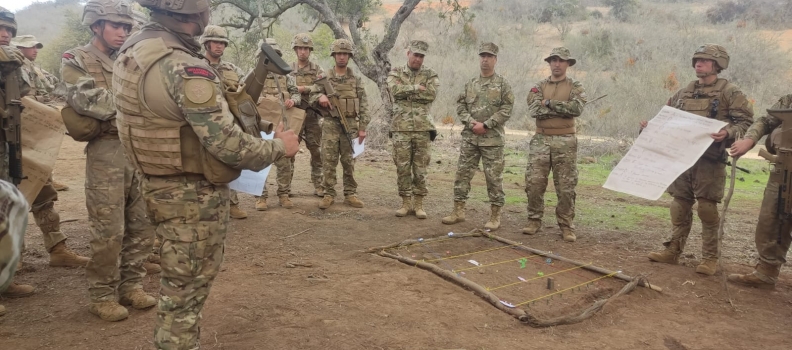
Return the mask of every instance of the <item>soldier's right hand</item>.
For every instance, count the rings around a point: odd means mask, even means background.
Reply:
[[[0,46],[0,68],[4,74],[5,73],[12,72],[23,65],[24,57],[20,50],[14,47],[8,46]]]
[[[284,126],[282,122],[276,127],[274,138],[277,139],[281,139],[284,145],[285,151],[285,157],[290,158],[294,157],[299,150],[299,143],[298,136],[291,130],[284,131]]]
[[[648,125],[648,121],[641,121],[640,124],[640,131],[643,131]]]
[[[745,138],[747,139],[742,139],[734,142],[730,149],[730,154],[733,158],[737,158],[745,154],[755,146],[754,140]]]
[[[319,101],[320,106],[327,108],[330,108],[330,103],[329,98],[325,95],[321,95],[319,98],[318,103]]]

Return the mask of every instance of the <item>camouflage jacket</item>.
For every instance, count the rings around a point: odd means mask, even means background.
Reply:
[[[718,79],[715,83],[707,85],[698,84],[698,81],[691,82],[687,87],[681,89],[669,99],[667,105],[679,109],[701,115],[695,110],[693,110],[689,101],[692,99],[705,99],[707,94],[715,94],[710,100],[719,100],[715,106],[716,112],[714,116],[708,113],[713,106],[712,102],[706,106],[707,110],[705,110],[706,117],[714,118],[729,123],[724,129],[728,132],[727,140],[732,140],[736,137],[741,137],[751,125],[753,120],[753,106],[744,93],[735,85],[723,79]],[[719,88],[718,85],[723,85],[723,88]]]
[[[53,92],[58,81],[57,77],[44,70],[40,66],[25,58],[22,68],[22,77],[25,82],[32,87],[31,94],[35,96],[47,96]]]
[[[505,142],[505,133],[504,126],[511,116],[514,101],[514,97],[511,87],[504,77],[497,73],[490,77],[477,77],[466,83],[464,91],[457,99],[457,114],[460,120],[465,127],[462,132],[462,137],[464,141],[480,146],[503,146]],[[483,122],[487,131],[484,135],[473,134],[471,121]]]
[[[24,236],[27,225],[28,215],[27,216],[28,204],[23,195],[12,183],[0,180],[0,292],[5,291],[12,281],[16,267],[21,258],[23,247]]]
[[[295,77],[290,74],[282,77],[281,84],[284,78],[286,82],[285,86],[281,85],[281,89],[286,91],[281,91],[283,95],[288,95],[291,100],[293,101],[295,106],[299,106],[301,102],[302,98],[296,83]],[[265,87],[261,94],[267,94],[271,92],[269,86],[274,87],[271,89],[277,90],[277,86],[275,82],[276,75],[272,73],[268,73],[267,77],[265,81]]]
[[[296,82],[297,86],[305,86],[305,91],[301,94],[305,96],[306,103],[311,94],[319,90],[318,86],[313,83],[318,77],[326,75],[322,67],[312,62],[303,67],[299,67],[299,62],[293,62],[291,65],[293,71],[289,74],[294,77]],[[316,71],[312,74],[312,70]]]
[[[337,76],[333,67],[328,74],[327,72],[327,77],[337,93],[339,90],[337,86],[342,85],[353,85],[356,98],[359,99],[359,110],[357,114],[358,128],[359,131],[365,131],[370,121],[369,109],[366,92],[362,80],[358,75],[354,73],[352,67],[347,67],[347,73],[343,76]],[[325,90],[323,86],[317,84],[317,91],[311,93],[309,100],[309,104],[313,105],[317,104],[319,97],[325,94]]]
[[[388,74],[387,82],[393,101],[393,120],[391,124],[391,131],[427,131],[435,129],[429,112],[436,97],[440,79],[435,71],[427,67],[421,67],[417,72],[406,66],[393,68]],[[425,87],[424,91],[419,90],[419,87]]]
[[[209,64],[214,68],[220,73],[221,77],[224,82],[230,82],[241,83],[241,80],[244,79],[245,75],[244,71],[240,68],[234,64],[230,62],[221,60],[218,64]]]
[[[65,88],[65,95],[68,105],[74,109],[78,114],[104,121],[115,119],[117,112],[113,97],[113,93],[109,85],[112,81],[99,82],[90,74],[87,64],[82,57],[83,54],[91,55],[100,63],[104,72],[111,74],[116,55],[108,56],[89,43],[83,47],[66,51],[62,56],[61,69],[61,83]]]
[[[745,134],[744,138],[753,140],[756,144],[765,135],[769,135],[775,129],[781,125],[781,120],[768,114],[766,114],[754,121]],[[788,94],[780,98],[770,109],[792,109],[792,94]]]
[[[527,97],[527,101],[531,117],[538,119],[546,119],[558,117],[567,118],[577,117],[581,115],[586,102],[586,95],[584,87],[580,82],[568,77],[564,80],[556,82],[551,81],[549,77],[536,83],[531,89]],[[553,92],[563,83],[567,82],[571,83],[571,91],[568,96],[554,96]],[[549,100],[549,107],[541,103],[545,99]],[[551,95],[546,97],[545,94]]]

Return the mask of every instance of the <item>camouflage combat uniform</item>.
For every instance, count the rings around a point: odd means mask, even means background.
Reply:
[[[321,151],[321,140],[322,136],[321,115],[311,108],[306,109],[305,120],[300,135],[300,139],[304,141],[306,146],[310,153],[311,179],[315,189],[322,189],[323,183],[323,173]],[[304,86],[305,88],[301,95],[301,99],[307,102],[311,94],[319,89],[313,83],[320,76],[324,76],[325,73],[321,66],[311,62],[304,67],[299,67],[297,61],[291,64],[292,70],[291,74],[295,79],[296,86]],[[294,170],[292,166],[292,174]]]
[[[390,127],[390,135],[393,145],[392,155],[396,166],[397,176],[398,193],[402,198],[415,196],[424,198],[428,193],[426,184],[427,170],[431,157],[430,135],[435,129],[429,112],[436,97],[439,86],[439,77],[433,69],[423,66],[416,71],[406,65],[399,67],[394,67],[388,75],[387,81],[393,101],[393,120]],[[425,55],[429,45],[422,41],[415,41],[411,52]],[[424,92],[418,89],[424,87]]]
[[[61,73],[66,92],[67,104],[80,116],[97,120],[102,130],[98,136],[88,141],[86,148],[85,190],[86,204],[90,225],[92,258],[85,270],[91,303],[114,302],[137,290],[142,290],[142,279],[146,273],[143,264],[151,253],[155,238],[154,227],[146,216],[145,206],[140,191],[140,175],[127,159],[119,137],[116,122],[117,109],[111,87],[113,76],[113,64],[117,54],[109,56],[91,43],[66,51],[62,56]],[[121,16],[126,16],[128,26],[133,24],[132,16],[128,11]],[[90,21],[82,23],[87,26],[91,25]],[[153,298],[148,305],[153,307]],[[128,8],[129,4],[120,1]]]
[[[575,216],[575,188],[578,182],[577,159],[577,138],[575,134],[575,118],[580,116],[586,103],[586,93],[581,83],[567,76],[562,81],[553,81],[549,77],[535,84],[528,94],[527,101],[531,117],[536,118],[536,132],[530,141],[529,156],[525,177],[525,190],[527,197],[527,207],[528,219],[541,221],[544,211],[544,197],[551,168],[558,201],[556,208],[556,219],[559,227],[574,230],[573,220]],[[548,100],[548,105],[543,105],[543,100]],[[566,61],[573,62],[565,55]]]
[[[261,96],[264,98],[268,96],[278,98],[278,95],[282,95],[284,99],[290,99],[294,102],[294,106],[298,106],[301,101],[301,95],[298,90],[294,76],[288,75],[284,76],[278,75],[274,75],[269,73],[265,81]],[[278,186],[277,193],[278,196],[289,195],[291,191],[291,186],[294,170],[293,165],[296,158],[286,158],[284,157],[275,162],[276,170],[276,181]],[[268,198],[268,188],[265,186],[262,192],[261,198]],[[276,76],[280,84],[281,90],[278,89],[278,84],[275,83]],[[281,114],[280,109],[276,113]]]
[[[158,9],[141,31],[129,38],[115,63],[113,87],[119,112],[118,121],[120,135],[127,155],[143,176],[141,190],[151,219],[163,241],[161,251],[162,276],[154,343],[157,349],[195,349],[199,347],[201,311],[223,260],[224,245],[229,219],[229,191],[227,183],[239,176],[239,169],[261,170],[286,154],[282,140],[266,141],[247,134],[235,123],[223,94],[224,87],[216,71],[197,53],[201,47],[190,35],[177,33],[171,15],[189,15],[193,18],[208,18],[209,4],[207,0],[166,4],[154,1],[141,1],[146,7]],[[208,23],[200,23],[202,29]]]
[[[243,70],[234,64],[230,62],[221,60],[218,64],[209,64],[219,73],[222,80],[227,84],[231,82],[236,83],[240,83],[243,78],[244,78],[245,74]],[[238,194],[236,190],[230,190],[230,201],[231,205],[238,205],[239,201]]]
[[[27,227],[28,217],[27,213],[28,209],[28,204],[20,191],[11,183],[0,179],[0,293],[4,292],[12,283],[13,277],[19,262],[20,262],[23,249],[24,235]],[[4,306],[0,305],[0,317],[6,313]]]

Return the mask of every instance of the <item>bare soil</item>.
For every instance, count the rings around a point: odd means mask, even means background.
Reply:
[[[669,228],[647,226],[639,232],[601,231],[578,227],[578,242],[569,245],[560,240],[558,229],[550,226],[534,237],[518,233],[525,222],[523,205],[507,205],[503,225],[498,234],[534,247],[633,275],[647,273],[651,282],[665,288],[662,294],[642,288],[620,298],[587,321],[576,325],[534,329],[524,325],[467,291],[428,272],[364,252],[367,247],[380,246],[410,238],[430,237],[482,227],[489,212],[486,202],[469,201],[468,221],[452,226],[441,225],[440,218],[450,210],[455,156],[451,147],[448,153],[436,157],[442,164],[432,164],[430,176],[429,219],[397,218],[392,214],[399,202],[395,186],[395,172],[391,161],[384,153],[370,152],[357,161],[358,193],[367,206],[359,210],[337,203],[325,211],[319,210],[309,182],[307,152],[298,155],[294,192],[295,209],[280,209],[272,199],[270,211],[256,213],[252,196],[241,195],[248,219],[231,221],[226,249],[226,258],[203,312],[201,341],[204,349],[670,349],[789,349],[787,331],[792,325],[792,276],[785,272],[775,292],[730,286],[734,307],[730,306],[719,276],[705,277],[694,273],[695,255],[678,266],[649,263],[645,254],[659,247],[659,237]],[[155,310],[133,311],[126,321],[106,323],[87,312],[88,297],[82,269],[49,268],[39,232],[31,217],[23,269],[16,281],[36,285],[37,293],[29,298],[0,300],[9,313],[0,318],[0,343],[3,349],[152,349]],[[84,176],[83,144],[65,140],[54,176],[72,187],[55,203],[62,220],[77,219],[61,225],[68,238],[67,244],[83,255],[90,255],[87,218],[82,187]],[[573,301],[556,300],[542,312],[555,313],[569,309]],[[159,285],[157,276],[146,276],[145,289],[156,294]],[[583,188],[578,196],[608,196],[599,188]],[[726,267],[733,272],[750,272],[751,266],[731,262]],[[478,173],[473,186],[483,187],[483,175]],[[689,251],[696,252],[699,245],[691,240]]]

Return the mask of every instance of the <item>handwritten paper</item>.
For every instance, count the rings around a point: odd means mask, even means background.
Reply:
[[[272,166],[271,165],[260,171],[242,170],[240,176],[235,180],[229,183],[230,189],[245,193],[251,194],[257,196],[261,195],[266,184],[266,180]],[[266,134],[262,131],[261,134],[262,138],[266,140],[272,140],[274,137],[274,133]]]
[[[25,97],[21,100],[24,108],[21,114],[22,173],[26,178],[22,180],[18,187],[28,202],[32,204],[34,200],[50,177],[59,153],[63,138],[66,131],[61,115],[58,109],[41,103],[30,97]]]
[[[651,200],[658,200],[673,181],[686,170],[693,166],[714,140],[709,135],[717,132],[728,123],[703,117],[667,106],[665,106],[648,124],[628,152],[610,174],[603,187],[612,190]]]

